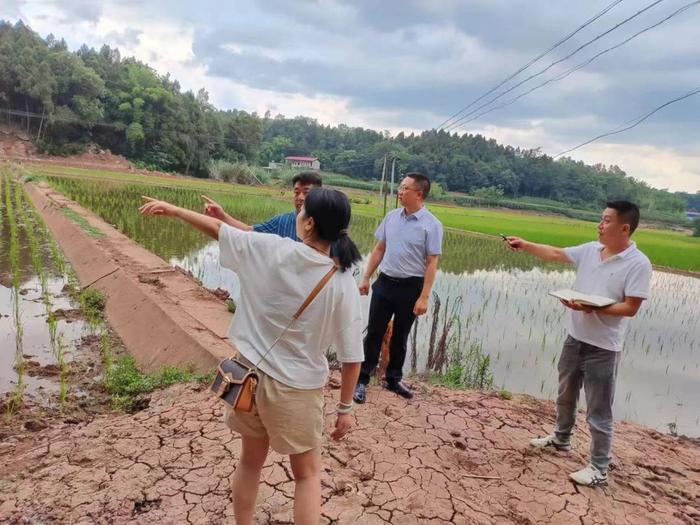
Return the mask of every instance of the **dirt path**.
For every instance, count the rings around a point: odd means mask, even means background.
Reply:
[[[662,435],[634,424],[618,423],[615,450],[617,464],[608,487],[594,489],[578,488],[567,480],[567,474],[584,463],[589,439],[581,428],[573,453],[543,453],[527,449],[527,439],[550,428],[553,405],[520,397],[508,402],[495,395],[416,386],[424,391],[409,403],[375,387],[370,390],[369,402],[356,411],[357,426],[342,443],[325,443],[322,479],[325,523],[593,523],[638,524],[643,523],[688,524],[700,521],[700,445],[690,440]],[[0,444],[0,521],[11,523],[232,523],[228,479],[237,462],[240,442],[221,422],[221,407],[200,387],[181,385],[155,394],[149,408],[137,414],[104,416],[89,423],[50,429]],[[287,460],[273,453],[264,471],[258,506],[259,523],[291,523],[293,486]],[[492,476],[500,479],[481,479],[470,476]],[[337,393],[328,389],[327,401]],[[325,423],[333,424],[330,412]]]

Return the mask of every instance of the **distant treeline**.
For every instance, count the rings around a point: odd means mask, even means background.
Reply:
[[[552,200],[582,209],[598,209],[610,198],[626,198],[637,202],[652,215],[681,217],[685,209],[700,209],[700,195],[666,192],[629,177],[618,166],[589,165],[566,158],[555,160],[537,150],[526,150],[501,145],[480,135],[460,135],[434,130],[391,137],[389,133],[341,125],[327,126],[307,117],[288,118],[234,110],[222,111],[210,104],[205,90],[184,93],[177,81],[132,58],[122,58],[118,50],[104,45],[99,51],[85,46],[71,53],[64,41],[50,36],[43,39],[20,22],[14,25],[0,21],[0,122],[23,127],[42,151],[54,154],[77,153],[91,142],[125,156],[143,167],[207,177],[213,160],[265,164],[283,159],[287,155],[317,155],[323,169],[365,180],[378,179],[384,156],[395,158],[398,173],[414,170],[425,171],[446,190],[472,194],[485,188],[508,199],[531,197]]]

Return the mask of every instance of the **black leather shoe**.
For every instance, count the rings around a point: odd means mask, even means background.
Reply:
[[[384,388],[395,393],[400,396],[406,399],[413,399],[413,392],[400,381],[384,381]]]
[[[357,383],[354,391],[353,398],[354,402],[358,404],[363,404],[366,400],[366,385],[361,383]]]

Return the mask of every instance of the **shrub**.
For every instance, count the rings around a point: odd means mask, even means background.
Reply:
[[[244,163],[236,162],[231,162],[223,160],[217,160],[211,162],[209,166],[209,170],[211,177],[219,181],[250,185],[258,184],[261,182],[259,174],[258,176],[251,167]]]
[[[490,186],[477,189],[473,193],[474,197],[488,201],[499,201],[504,197],[504,192],[502,188],[497,186]]]

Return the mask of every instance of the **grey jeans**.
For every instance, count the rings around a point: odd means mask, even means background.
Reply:
[[[621,353],[607,350],[579,341],[569,335],[564,344],[558,365],[559,379],[555,433],[559,441],[566,442],[570,440],[575,422],[577,404],[581,387],[584,387],[587,409],[587,421],[589,425],[592,440],[591,447],[591,463],[603,472],[607,471],[611,458],[613,431],[613,416],[612,411],[618,367],[621,359]]]

